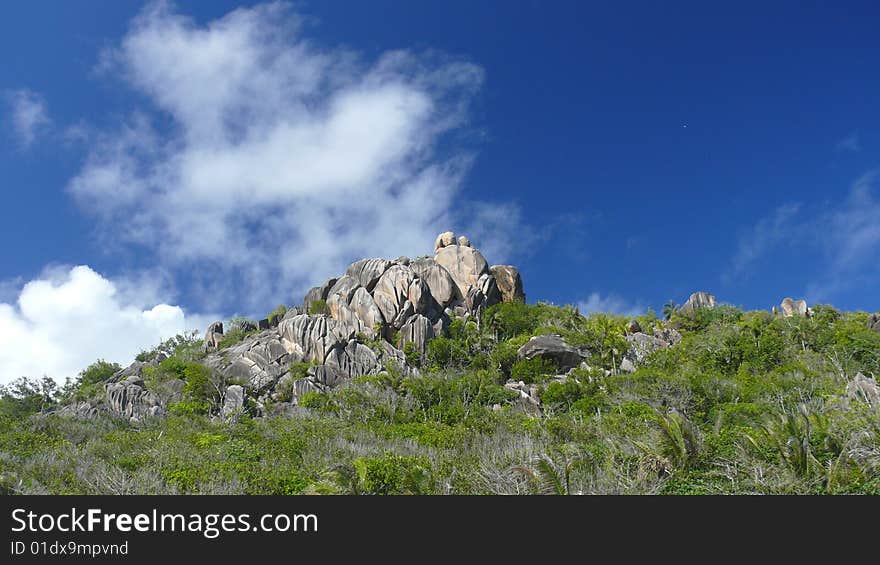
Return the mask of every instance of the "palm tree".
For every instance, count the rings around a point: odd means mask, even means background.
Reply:
[[[672,316],[677,309],[677,305],[674,301],[670,300],[663,304],[662,313],[665,320],[670,320]]]
[[[666,472],[670,473],[676,469],[686,468],[695,462],[702,453],[702,439],[698,428],[683,414],[674,409],[672,409],[665,413],[655,410],[655,421],[659,429],[660,433],[657,443],[651,444],[640,442],[634,442],[637,447],[660,462]]]
[[[514,467],[515,471],[523,474],[527,479],[533,494],[554,495],[561,495],[580,494],[572,491],[571,476],[574,471],[586,465],[588,461],[586,457],[559,448],[554,446],[551,454],[543,453],[533,458],[532,465],[521,465]]]

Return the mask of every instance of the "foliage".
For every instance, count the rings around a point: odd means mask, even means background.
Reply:
[[[310,364],[297,363],[279,380],[292,388],[273,401],[294,403],[279,416],[267,407],[265,415],[226,423],[217,418],[219,393],[226,384],[200,363],[202,346],[191,339],[168,340],[146,356],[143,374],[149,391],[174,378],[184,381],[184,399],[169,407],[170,417],[137,423],[101,416],[84,420],[55,411],[64,399],[87,398],[116,369],[111,363],[95,362],[60,392],[52,380],[20,380],[0,388],[0,491],[17,493],[114,494],[198,493],[231,494],[583,494],[880,493],[880,407],[846,390],[856,373],[880,378],[880,335],[867,327],[867,314],[815,305],[811,317],[789,317],[723,306],[686,313],[665,308],[661,320],[650,312],[636,319],[646,334],[677,326],[683,337],[679,344],[648,354],[631,374],[618,371],[627,347],[624,318],[598,313],[585,316],[569,305],[511,303],[488,307],[481,320],[454,321],[443,335],[431,340],[424,355],[410,348],[408,368],[389,361],[383,372],[358,377],[325,392],[309,392],[294,400],[292,384],[307,375]],[[587,364],[564,375],[548,360],[519,360],[517,351],[531,336],[556,333],[581,351]],[[510,379],[526,381],[540,400],[540,410],[503,385]],[[240,337],[255,329],[244,319],[227,326]]]
[[[287,312],[287,308],[285,304],[281,304],[274,310],[268,314],[267,318],[270,325],[274,326],[278,324]]]
[[[322,299],[318,299],[313,301],[309,304],[308,313],[310,315],[329,315],[329,308],[326,301]]]

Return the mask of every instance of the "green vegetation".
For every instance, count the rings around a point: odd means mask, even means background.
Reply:
[[[256,323],[243,317],[235,317],[230,320],[226,326],[224,335],[219,344],[219,349],[228,348],[241,342],[248,336],[258,332],[258,328]]]
[[[312,302],[309,306],[308,310],[308,314],[313,315],[329,315],[329,308],[325,300],[319,299]]]
[[[859,371],[870,378],[880,375],[880,335],[867,327],[867,316],[817,305],[813,317],[783,317],[722,306],[685,315],[669,304],[660,320],[652,312],[636,319],[646,333],[676,326],[683,336],[679,344],[649,354],[632,374],[617,370],[628,347],[624,331],[627,319],[603,314],[581,315],[574,307],[513,303],[488,308],[479,322],[454,321],[446,334],[431,341],[424,355],[411,347],[406,356],[418,373],[389,366],[386,373],[359,377],[326,393],[306,392],[284,416],[244,417],[227,424],[216,418],[219,382],[200,362],[200,348],[185,339],[158,347],[170,356],[144,373],[150,389],[176,378],[183,381],[183,400],[171,406],[169,417],[136,423],[102,417],[87,419],[46,413],[58,405],[93,393],[114,366],[98,361],[61,392],[50,382],[22,380],[0,389],[0,491],[28,493],[471,494],[663,493],[668,494],[763,493],[880,493],[880,407],[868,397],[847,393],[847,386]],[[586,364],[562,379],[549,361],[518,361],[516,352],[531,336],[556,333],[584,352]],[[520,392],[503,387],[509,379],[526,381],[541,401],[540,410],[520,400]],[[285,382],[291,383],[306,376],[309,364],[295,364]],[[292,399],[292,387],[281,394],[281,401]]]
[[[278,324],[287,312],[287,308],[285,304],[281,304],[273,311],[267,316],[270,325],[274,326]]]

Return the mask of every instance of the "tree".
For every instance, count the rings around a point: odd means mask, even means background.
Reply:
[[[665,320],[670,320],[673,315],[677,309],[677,305],[674,301],[670,300],[663,304],[662,313]]]

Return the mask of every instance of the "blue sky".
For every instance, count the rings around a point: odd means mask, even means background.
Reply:
[[[4,187],[0,209],[0,380],[43,372],[62,379],[97,356],[125,363],[137,351],[167,334],[234,314],[263,315],[280,302],[297,303],[304,290],[361,257],[429,254],[435,233],[450,228],[467,234],[492,262],[519,265],[529,298],[630,313],[702,290],[745,308],[768,308],[787,296],[869,311],[880,310],[880,159],[877,3],[761,3],[413,2],[323,2],[289,5],[240,2],[28,2],[0,8],[0,103],[0,172]]]

